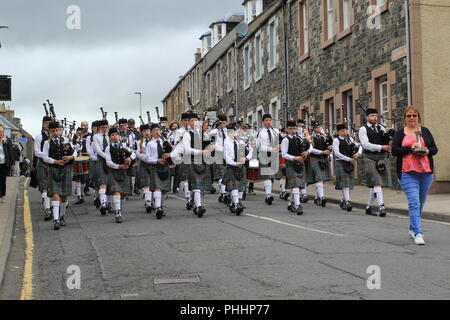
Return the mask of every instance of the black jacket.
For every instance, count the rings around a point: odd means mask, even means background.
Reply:
[[[12,168],[10,167],[14,165],[15,165],[15,157],[11,141],[10,141],[7,137],[6,142],[3,143],[3,151],[5,155],[5,164],[8,169]]]
[[[412,152],[411,147],[403,147],[402,143],[405,136],[404,132],[404,128],[397,131],[394,137],[392,149],[392,154],[397,157],[397,174],[399,178],[401,177],[402,165],[403,157],[408,154]],[[431,170],[433,171],[434,167],[433,156],[438,153],[438,149],[436,145],[433,137],[429,129],[425,127],[422,127],[422,133],[426,146],[429,150],[428,158],[429,158]]]

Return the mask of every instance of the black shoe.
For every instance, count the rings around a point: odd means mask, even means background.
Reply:
[[[194,208],[194,203],[193,205],[192,201],[188,201],[187,203],[186,201],[186,210],[192,210],[193,206]]]
[[[224,204],[228,206],[232,205],[231,204],[231,197],[229,195],[225,195],[224,198]]]
[[[352,210],[352,205],[350,201],[347,201],[345,205],[345,207],[347,211],[347,212],[351,212]]]
[[[121,211],[116,211],[115,214],[115,219],[116,223],[122,223],[123,220],[122,219]]]
[[[94,201],[94,206],[98,209],[100,208],[101,204],[101,202],[99,198],[95,198]]]
[[[107,209],[108,207],[108,213],[114,213],[115,211],[113,209],[112,204],[108,203]]]
[[[231,204],[229,208],[230,212],[234,214],[235,212],[236,214],[236,207],[234,203],[232,204]]]
[[[199,218],[203,217],[203,216],[206,211],[207,210],[203,207],[202,206],[198,207],[197,211],[197,215]]]
[[[214,188],[213,187],[210,191],[210,194],[215,194],[216,193],[216,189]]]
[[[235,212],[236,216],[240,216],[244,209],[242,205],[242,204],[239,203],[236,207]]]
[[[82,196],[78,196],[77,200],[75,204],[78,205],[84,203],[84,198]]]
[[[151,214],[153,209],[151,202],[150,204],[146,203],[145,208],[146,206],[146,212],[149,214]]]
[[[320,202],[322,207],[326,207],[327,199],[325,198],[321,198]]]
[[[106,204],[102,205],[100,208],[100,212],[102,216],[106,216],[108,209]]]
[[[301,198],[301,203],[305,203],[304,204],[308,203],[309,199],[307,195],[302,195]]]
[[[368,215],[373,216],[377,216],[376,212],[375,214],[374,212],[373,214],[372,207],[368,207],[367,209],[366,207],[365,213]]]
[[[291,212],[293,212],[293,206],[291,202],[287,207],[287,210]]]
[[[52,213],[50,209],[46,209],[45,212],[44,220],[46,221],[50,221],[52,218]]]
[[[59,230],[60,226],[60,224],[59,220],[55,220],[54,223],[54,230]]]
[[[219,203],[224,203],[224,194],[220,194],[218,200]]]
[[[386,217],[386,209],[383,204],[381,207],[380,205],[380,212],[379,216],[382,217]]]
[[[61,217],[60,220],[60,226],[62,227],[66,226],[66,223],[64,217]]]
[[[321,206],[321,200],[317,198],[315,198],[314,201],[315,204],[319,206],[320,204]]]
[[[344,210],[345,210],[345,202],[346,201],[342,200],[340,202],[340,208]]]
[[[266,198],[266,202],[268,205],[272,205],[273,200],[274,200],[273,196],[269,196]]]
[[[295,211],[297,215],[302,215],[303,213],[303,208],[302,206],[298,206]]]
[[[282,199],[286,201],[289,199],[290,194],[288,192],[284,192],[280,194],[280,199]]]
[[[156,217],[159,221],[162,217],[163,215],[163,209],[160,207],[156,209]]]

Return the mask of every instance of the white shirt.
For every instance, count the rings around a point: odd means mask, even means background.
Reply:
[[[333,150],[335,157],[339,160],[350,162],[352,158],[350,158],[340,153],[339,148],[340,144],[340,140],[344,140],[345,138],[338,136],[338,138],[335,138],[333,141]],[[358,154],[361,155],[363,151],[362,147],[360,145],[359,148]],[[354,140],[350,137],[349,139],[351,143],[354,143]]]
[[[42,134],[35,136],[34,149],[34,153],[36,157],[43,159],[43,152],[41,150]]]
[[[367,131],[365,126],[362,126],[359,130],[359,139],[364,150],[372,152],[381,152],[382,150],[382,145],[376,145],[369,142],[369,139],[367,135]],[[368,124],[369,127],[373,125],[369,124]]]
[[[5,155],[3,147],[3,143],[4,142],[0,141],[0,164],[5,164]]]
[[[190,129],[190,130],[184,133],[182,141],[184,151],[184,155],[201,155],[203,154],[202,145],[198,146],[193,145],[195,146],[193,147],[199,147],[200,149],[191,148],[191,137],[190,132],[194,132],[194,134],[198,134],[201,135],[201,131],[198,129]]]
[[[108,166],[109,167],[117,170],[121,166],[113,162],[111,157],[110,148],[113,143],[111,142],[109,146],[106,148],[105,153],[106,157],[105,159]],[[136,159],[136,154],[133,152],[132,152],[130,157],[132,160]],[[119,142],[118,144],[120,144]]]
[[[163,143],[162,139],[153,139],[146,145],[146,150],[144,154],[141,159],[143,161],[150,164],[157,164],[158,159],[158,148],[157,144],[160,143],[161,147],[163,147]]]
[[[283,139],[281,145],[281,149],[282,157],[287,160],[290,161],[295,161],[294,159],[296,156],[288,154],[289,146],[289,139],[291,139],[295,136],[289,135],[287,137]],[[307,152],[311,153],[313,148],[311,144]]]
[[[99,133],[94,136],[93,148],[97,155],[98,156],[104,159],[106,159],[106,148],[104,153],[103,149],[103,138],[104,134],[103,133]],[[108,134],[105,133],[108,146],[109,146],[110,141],[109,140]]]
[[[136,154],[138,159],[143,161],[143,159],[145,156],[147,152],[147,148],[146,148],[149,143],[150,143],[151,139],[145,138],[144,138],[142,142],[142,154],[141,151],[141,143],[140,139],[137,143],[137,145]]]
[[[94,149],[93,146],[92,134],[86,138],[86,149],[89,155],[90,160],[93,161],[97,161],[98,159],[97,154]]]
[[[46,163],[53,164],[54,164],[56,160],[50,157],[49,154],[50,145],[49,141],[45,141],[43,148],[43,159]],[[74,153],[72,155],[73,157],[77,157],[77,152],[73,147],[72,142],[71,144],[67,137],[60,137],[61,140],[62,138],[62,143],[65,144],[69,143],[72,147],[74,149]],[[53,142],[54,141],[56,140],[52,138]]]
[[[223,127],[223,131],[224,135],[222,134],[222,130],[218,128],[214,128],[216,129],[211,130],[210,134],[211,136],[215,136],[216,138],[215,144],[216,148],[215,147],[216,152],[224,152],[224,141],[226,140],[227,136],[227,129]]]
[[[228,137],[225,140],[224,159],[225,157],[226,164],[234,166],[237,166],[237,162],[234,161],[235,157],[234,148],[234,141],[238,142],[237,143],[238,155],[237,159],[239,163],[240,158],[246,157],[246,160],[251,160],[253,156],[253,151],[251,147],[250,146],[250,151],[248,155],[245,157],[245,144],[237,140],[234,140]]]
[[[257,148],[265,152],[273,152],[274,148],[278,147],[279,141],[279,134],[278,130],[273,128],[269,128],[269,129],[271,133],[271,138],[269,138],[268,129],[266,128],[262,128],[259,133],[257,137]]]
[[[175,131],[174,138],[174,144],[172,145],[176,146],[181,142],[184,136],[184,134],[189,130],[185,127],[182,127]]]

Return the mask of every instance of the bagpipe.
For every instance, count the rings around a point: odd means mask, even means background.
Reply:
[[[377,124],[378,128],[383,132],[383,143],[387,145],[392,141],[396,131],[395,130],[395,119],[394,117],[387,119],[381,114],[380,115],[381,122]],[[367,108],[361,104],[361,103],[358,99],[357,104],[364,114],[366,114],[367,110]],[[387,128],[387,121],[391,121],[391,128]],[[363,121],[365,125],[366,123],[366,119],[364,117]]]

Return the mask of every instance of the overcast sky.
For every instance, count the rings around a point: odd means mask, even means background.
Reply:
[[[109,120],[113,120],[115,111],[119,112],[119,117],[134,118],[138,123],[139,109],[139,97],[132,94],[137,91],[143,92],[143,115],[151,107],[158,106],[162,109],[161,100],[175,84],[179,76],[184,74],[193,64],[195,48],[200,47],[199,36],[208,30],[211,22],[229,13],[243,12],[242,0],[173,0],[169,1],[145,0],[13,0],[0,0],[0,26],[5,25],[10,29],[0,29],[0,74],[12,75],[13,79],[13,100],[5,103],[11,106],[22,120],[25,129],[34,136],[39,133],[44,110],[42,104],[48,98],[54,103],[57,117],[77,121],[78,126],[82,120],[95,120],[101,117],[99,107],[103,106],[108,113]],[[77,5],[81,10],[81,30],[69,30],[65,24],[71,15],[66,12],[69,5]],[[152,114],[153,121],[157,114]]]

